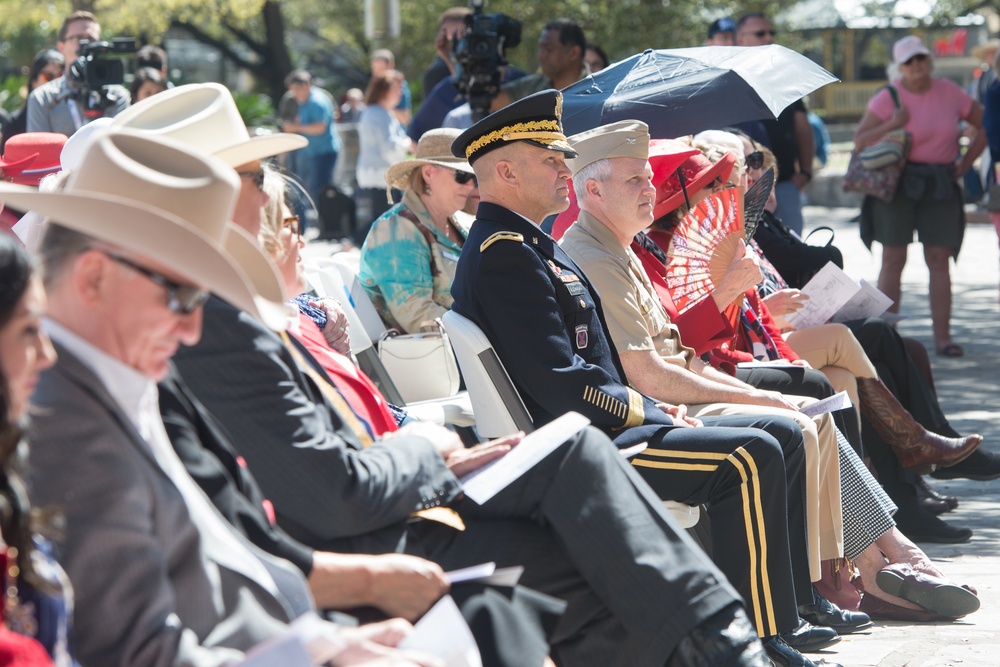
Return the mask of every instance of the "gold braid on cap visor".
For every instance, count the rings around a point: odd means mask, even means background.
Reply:
[[[466,150],[466,158],[468,159],[483,147],[496,141],[536,140],[542,143],[549,144],[559,141],[567,141],[566,136],[562,133],[558,120],[545,120],[519,123],[493,131],[481,137],[470,143]]]

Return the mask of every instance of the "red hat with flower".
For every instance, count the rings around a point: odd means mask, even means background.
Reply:
[[[678,140],[651,140],[650,145],[650,155],[649,160],[654,172],[653,183],[656,189],[656,202],[654,206],[654,219],[657,219],[680,207],[692,195],[706,187],[718,177],[727,180],[738,157],[729,151],[717,162],[713,163],[699,150]]]

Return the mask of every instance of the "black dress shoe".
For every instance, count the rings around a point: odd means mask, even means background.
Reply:
[[[992,452],[978,449],[961,462],[946,468],[941,468],[930,474],[937,479],[955,479],[962,478],[979,481],[987,481],[1000,478],[1000,457]]]
[[[801,619],[798,627],[791,631],[780,633],[780,638],[791,647],[801,652],[812,652],[828,647],[840,641],[840,637],[836,631],[828,627],[815,627],[805,620]]]
[[[813,604],[798,606],[799,616],[814,626],[821,626],[831,628],[839,634],[850,634],[870,627],[874,624],[866,613],[850,611],[841,609],[820,595],[814,587],[812,593]]]
[[[833,663],[822,660],[813,661],[802,654],[790,646],[779,636],[775,636],[768,639],[764,640],[764,647],[773,664],[779,667],[815,667],[819,666],[832,667],[842,667],[837,663]]]
[[[917,500],[922,508],[935,515],[939,515],[950,511],[958,507],[958,499],[953,496],[948,496],[937,492],[934,488],[929,485],[922,475],[916,476],[915,485]]]
[[[971,529],[952,526],[929,512],[923,511],[919,514],[919,519],[914,521],[914,517],[897,520],[897,527],[906,537],[915,542],[926,542],[948,544],[964,543],[970,540],[973,534]]]
[[[702,667],[710,665],[724,665],[736,667],[770,667],[769,657],[758,638],[755,629],[749,620],[742,606],[737,603],[729,606],[713,615],[697,626],[682,639],[666,663],[666,667]]]

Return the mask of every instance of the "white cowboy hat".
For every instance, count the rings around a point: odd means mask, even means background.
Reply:
[[[280,280],[268,260],[245,232],[241,236],[229,222],[241,186],[235,171],[214,157],[196,155],[181,143],[130,131],[108,131],[93,137],[84,156],[86,168],[72,171],[61,191],[43,193],[31,187],[0,184],[0,199],[48,217],[53,222],[168,266],[185,280],[211,291],[276,331],[285,329],[289,314]],[[245,258],[254,251],[259,256],[255,264]],[[247,275],[256,264],[259,275]],[[242,264],[233,255],[245,256]],[[271,285],[264,290],[253,285]]]
[[[423,165],[434,165],[456,170],[470,174],[474,174],[474,170],[466,160],[452,155],[451,145],[462,132],[458,129],[448,128],[441,128],[428,131],[421,136],[416,148],[414,158],[391,165],[386,171],[385,180],[389,186],[402,190],[409,188],[409,176],[413,170]]]
[[[179,86],[145,99],[131,106],[114,118],[111,127],[146,131],[158,136],[165,136],[181,142],[196,150],[211,153],[234,168],[247,163],[301,148],[307,145],[308,140],[299,134],[277,133],[251,138],[240,115],[230,91],[218,83],[204,83]]]

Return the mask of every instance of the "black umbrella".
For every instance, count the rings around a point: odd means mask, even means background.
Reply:
[[[563,104],[563,122],[566,134],[575,134],[615,120],[637,119],[648,123],[653,138],[671,138],[751,120],[776,117],[785,107],[820,87],[837,79],[823,68],[798,53],[778,45],[751,47],[704,47],[677,49],[649,50],[616,63],[565,88]]]

